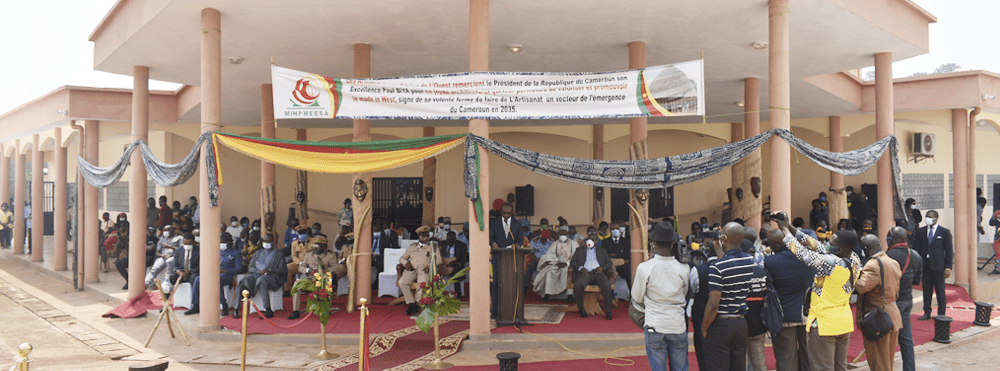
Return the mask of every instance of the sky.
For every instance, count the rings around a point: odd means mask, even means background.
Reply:
[[[93,46],[88,37],[117,0],[0,0],[0,49],[6,52],[0,63],[0,116],[63,85],[121,88],[132,88],[132,77],[93,71]],[[1000,0],[913,0],[919,5],[936,16],[939,22],[930,25],[930,53],[894,63],[894,77],[905,77],[917,72],[930,72],[933,68],[945,63],[958,63],[962,70],[986,70],[1000,73],[1000,26],[996,25],[1000,17]],[[151,80],[150,88],[156,90],[177,90],[181,85]]]

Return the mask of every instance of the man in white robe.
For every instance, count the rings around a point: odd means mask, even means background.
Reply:
[[[548,301],[550,295],[557,295],[564,292],[567,288],[567,281],[568,277],[569,263],[573,253],[578,246],[576,242],[568,238],[568,232],[565,230],[560,230],[558,239],[552,243],[546,253],[539,258],[537,275],[535,277],[533,283],[533,288],[539,295],[543,295],[543,301]]]

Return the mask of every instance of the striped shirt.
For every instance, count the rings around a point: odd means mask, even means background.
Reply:
[[[710,291],[721,291],[721,298],[717,314],[734,315],[744,315],[747,311],[746,299],[749,290],[749,286],[753,273],[754,262],[752,257],[744,253],[739,249],[734,249],[726,252],[722,258],[711,263],[709,270],[709,280],[708,287]]]

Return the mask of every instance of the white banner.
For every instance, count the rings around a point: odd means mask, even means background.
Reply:
[[[392,78],[352,79],[333,78],[272,66],[273,99],[276,119],[332,118],[345,119],[493,119],[497,120],[536,119],[612,118],[687,115],[705,115],[703,60],[617,72],[585,73],[477,72]]]

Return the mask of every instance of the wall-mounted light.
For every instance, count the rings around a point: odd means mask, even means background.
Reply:
[[[754,49],[757,50],[762,50],[767,48],[768,47],[768,43],[767,42],[759,41],[751,44]]]
[[[523,50],[523,46],[520,44],[512,44],[509,46],[509,50],[513,53],[518,53],[522,51]]]
[[[983,93],[982,96],[982,100],[991,100],[995,99],[995,96],[987,94],[988,93]]]
[[[745,107],[745,102],[743,101],[738,101],[740,102],[736,102],[736,104],[737,106],[743,108],[741,107]]]
[[[230,63],[236,65],[240,64],[243,62],[244,58],[239,56],[230,56],[229,59]]]
[[[55,111],[57,114],[66,115],[68,114],[68,110],[64,109],[63,109]]]

